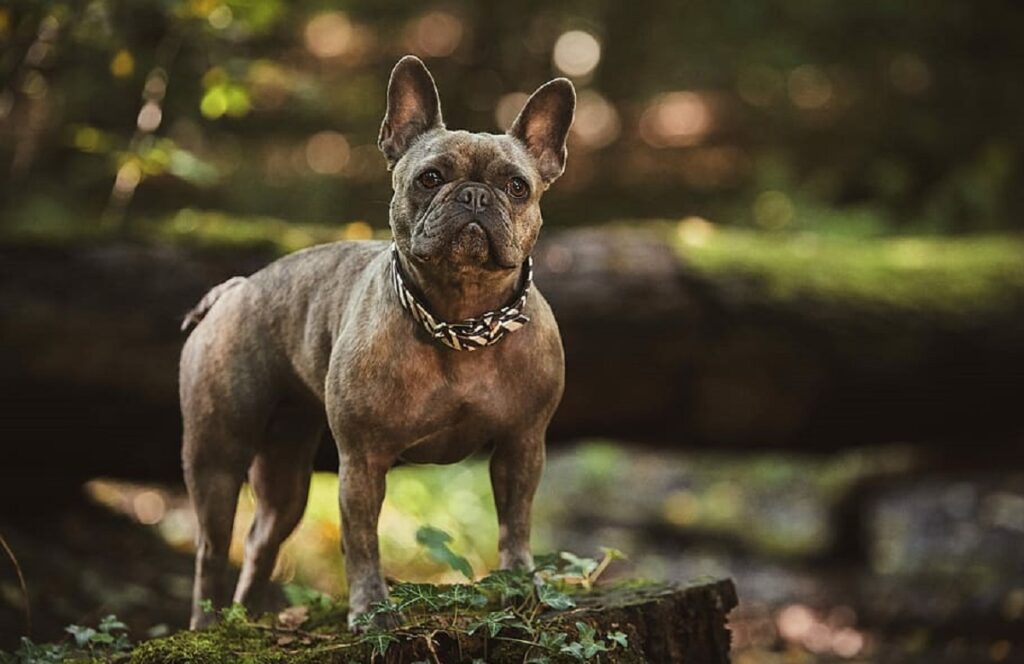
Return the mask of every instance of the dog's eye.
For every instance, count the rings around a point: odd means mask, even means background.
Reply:
[[[515,198],[525,198],[530,192],[529,186],[522,177],[515,176],[515,177],[510,178],[506,185],[506,190],[509,195]]]
[[[430,169],[419,175],[417,179],[422,186],[428,189],[436,188],[444,183],[444,179],[440,172],[435,169]]]

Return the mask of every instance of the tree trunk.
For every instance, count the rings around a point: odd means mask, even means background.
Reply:
[[[551,234],[536,250],[536,282],[553,306],[563,334],[567,364],[566,394],[550,431],[552,442],[596,435],[671,446],[713,446],[719,449],[781,448],[816,452],[890,440],[925,441],[939,449],[964,447],[986,456],[1024,435],[1018,412],[1021,368],[1024,364],[1024,302],[979,321],[927,321],[915,309],[882,311],[843,301],[780,303],[738,277],[711,279],[691,268],[654,235],[634,230],[592,229]],[[0,246],[0,435],[5,441],[5,489],[59,489],[71,478],[105,475],[175,481],[179,476],[179,422],[176,381],[181,317],[211,286],[233,275],[251,273],[274,258],[270,252],[190,250],[120,243],[61,248]],[[325,445],[322,464],[329,467],[334,454]],[[983,420],[986,439],[978,440],[978,421]]]

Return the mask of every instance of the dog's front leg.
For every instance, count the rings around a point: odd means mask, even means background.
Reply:
[[[544,432],[540,431],[497,443],[490,462],[490,472],[499,525],[499,560],[501,569],[511,569],[517,567],[532,569],[533,560],[530,548],[530,524],[532,501],[542,473],[545,457]]]
[[[385,493],[385,477],[391,462],[383,459],[371,458],[364,454],[348,452],[340,454],[339,479],[339,500],[342,517],[342,548],[345,559],[349,596],[349,609],[348,620],[350,628],[357,629],[356,619],[369,610],[374,603],[388,599],[388,591],[380,569],[378,534],[378,520]],[[373,620],[378,627],[395,626],[395,617],[385,613]]]

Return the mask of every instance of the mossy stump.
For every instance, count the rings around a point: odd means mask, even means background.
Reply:
[[[302,629],[290,628],[270,616],[256,622],[226,621],[202,632],[184,632],[140,644],[126,659],[136,664],[193,664],[307,662],[349,663],[482,662],[498,664],[509,662],[592,662],[720,664],[729,662],[730,634],[726,626],[728,612],[737,605],[737,595],[731,579],[702,581],[685,587],[660,584],[614,584],[579,596],[576,608],[542,613],[537,620],[546,635],[557,637],[554,644],[524,631],[511,621],[497,629],[465,629],[474,619],[472,612],[442,612],[414,619],[392,631],[353,636],[344,626],[343,612],[320,617],[319,625],[305,624]]]

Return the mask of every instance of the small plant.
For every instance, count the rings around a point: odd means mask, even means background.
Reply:
[[[19,649],[10,654],[0,651],[0,664],[55,664],[75,659],[94,659],[127,652],[132,645],[127,635],[127,626],[114,615],[108,615],[102,619],[95,628],[81,625],[68,625],[65,630],[73,643],[34,644],[28,637],[22,637]]]
[[[466,558],[453,552],[448,545],[453,539],[450,534],[442,530],[427,525],[421,527],[417,530],[416,537],[417,542],[426,549],[429,556],[437,562],[448,566],[452,569],[459,572],[468,579],[472,581],[474,577],[472,569]]]

